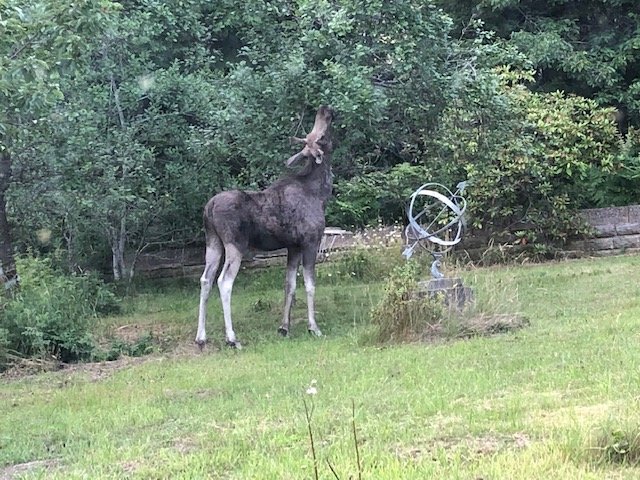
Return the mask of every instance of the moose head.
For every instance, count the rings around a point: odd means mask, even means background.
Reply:
[[[333,149],[329,128],[334,117],[334,111],[329,107],[323,105],[318,109],[312,131],[304,138],[292,137],[292,141],[305,144],[304,148],[299,152],[291,157],[286,162],[287,167],[291,166],[304,158],[313,158],[317,164],[321,164],[325,160],[325,155],[329,155]]]

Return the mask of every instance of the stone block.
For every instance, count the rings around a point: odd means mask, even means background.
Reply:
[[[585,245],[587,249],[592,250],[601,250],[612,249],[614,248],[613,243],[613,237],[609,237],[605,238],[598,238],[587,240],[585,241]]]
[[[416,293],[418,297],[422,297],[426,296],[433,297],[439,294],[443,294],[444,305],[455,310],[462,311],[465,307],[474,303],[475,297],[473,290],[469,287],[465,286],[460,278],[448,278],[444,278],[434,279],[418,282],[418,289]]]
[[[609,237],[616,235],[616,224],[603,224],[601,225],[594,225],[595,235],[596,238],[600,238]]]
[[[608,208],[586,209],[581,211],[580,213],[587,222],[593,226],[602,225],[621,223],[629,223],[629,207],[610,207]]]
[[[626,249],[631,248],[635,248],[640,247],[640,235],[626,235],[622,236],[613,237],[613,248]]]
[[[640,234],[640,222],[636,222],[634,223],[628,223],[620,224],[616,225],[615,229],[617,235],[627,235]]]
[[[640,223],[640,205],[632,205],[628,207],[627,206],[628,210],[629,214],[628,214],[630,223]]]

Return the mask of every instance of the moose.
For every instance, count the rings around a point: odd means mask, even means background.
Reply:
[[[233,329],[231,311],[231,297],[234,281],[238,273],[243,256],[253,250],[271,251],[283,248],[287,248],[287,261],[283,320],[277,332],[286,337],[290,329],[290,315],[295,293],[298,265],[302,262],[308,312],[308,331],[317,336],[322,335],[315,319],[314,303],[315,291],[315,266],[318,249],[324,233],[325,223],[324,207],[332,191],[331,155],[333,148],[330,129],[334,114],[329,106],[321,106],[316,113],[314,126],[305,138],[292,138],[305,145],[301,151],[290,157],[285,163],[287,167],[301,164],[301,169],[278,180],[264,190],[255,192],[234,190],[218,193],[208,201],[204,208],[204,221],[206,244],[204,271],[202,275],[198,325],[196,342],[202,349],[207,340],[205,326],[207,302],[213,282],[216,277],[222,304],[227,346],[241,348]]]

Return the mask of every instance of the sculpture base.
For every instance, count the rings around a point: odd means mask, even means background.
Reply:
[[[418,282],[418,288],[416,292],[417,296],[421,298],[426,296],[430,297],[434,297],[442,294],[444,303],[449,309],[461,311],[473,304],[475,301],[475,296],[473,290],[469,287],[464,286],[461,278],[437,278]]]

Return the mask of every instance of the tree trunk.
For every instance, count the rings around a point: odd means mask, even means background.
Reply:
[[[10,153],[6,148],[0,152],[0,291],[3,292],[17,285],[18,281],[18,277],[11,238],[11,234],[6,212],[6,199],[5,194],[9,186],[11,179],[11,157]]]
[[[110,238],[112,253],[112,265],[114,280],[119,281],[128,278],[125,260],[124,256],[126,248],[126,221],[124,217],[120,221],[119,227],[114,228],[110,228]]]

